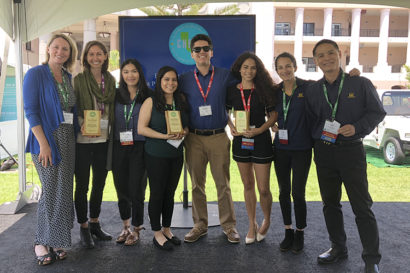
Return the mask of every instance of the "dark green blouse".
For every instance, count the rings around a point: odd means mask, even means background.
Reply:
[[[175,157],[180,157],[183,153],[183,143],[177,148],[168,143],[166,139],[159,139],[146,137],[145,150],[149,155],[157,157],[168,157],[166,158]],[[153,101],[152,113],[151,114],[151,119],[149,123],[149,127],[154,130],[158,132],[166,134],[167,132],[167,128],[166,123],[165,114],[157,110],[155,106],[155,99],[156,98],[152,97]],[[188,116],[185,111],[181,111],[182,124],[184,128],[188,125]]]

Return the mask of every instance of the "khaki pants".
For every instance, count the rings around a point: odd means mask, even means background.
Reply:
[[[230,140],[225,133],[208,136],[201,136],[191,133],[185,138],[187,167],[191,177],[192,185],[192,213],[195,226],[207,229],[208,223],[207,203],[205,190],[206,176],[206,170],[208,162],[210,163],[210,169],[217,189],[219,217],[222,228],[225,230],[236,226],[236,220],[231,193],[229,169],[230,161]]]

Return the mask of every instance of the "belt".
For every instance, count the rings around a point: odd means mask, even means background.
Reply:
[[[202,130],[203,129],[189,129],[190,131],[191,132],[197,135],[206,136],[208,136],[223,133],[225,132],[225,129],[223,128],[219,128],[221,129],[209,129],[211,130],[206,129]]]
[[[328,145],[343,146],[348,146],[356,144],[362,143],[362,138],[358,138],[360,139],[348,140],[335,140],[337,141],[333,144],[326,141],[320,140],[323,143]]]

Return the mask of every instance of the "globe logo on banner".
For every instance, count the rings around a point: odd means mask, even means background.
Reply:
[[[171,34],[169,40],[169,49],[174,59],[183,64],[188,65],[194,65],[195,61],[191,57],[190,41],[195,35],[200,34],[204,34],[208,35],[208,33],[203,27],[198,24],[194,23],[183,23],[175,28]]]

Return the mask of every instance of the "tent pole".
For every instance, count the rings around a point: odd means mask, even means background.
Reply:
[[[22,6],[21,1],[15,1],[14,2],[15,19],[14,23],[15,37],[16,70],[15,72],[16,80],[16,88],[17,122],[18,150],[18,158],[19,164],[18,168],[19,174],[19,195],[22,195],[26,190],[26,171],[25,148],[25,127],[24,118],[23,99],[22,92],[23,70],[22,50],[21,27],[21,14]]]
[[[15,77],[16,75],[16,93],[17,115],[17,130],[18,152],[18,162],[19,184],[19,192],[16,201],[5,203],[0,206],[0,214],[14,214],[17,212],[27,204],[31,196],[34,186],[27,190],[26,185],[26,170],[25,147],[25,126],[23,102],[22,90],[23,72],[22,48],[21,27],[21,16],[23,5],[20,0],[14,0],[14,31],[15,35],[14,37],[16,60]]]

